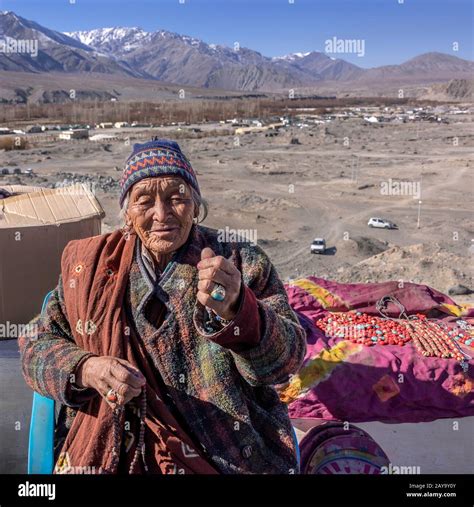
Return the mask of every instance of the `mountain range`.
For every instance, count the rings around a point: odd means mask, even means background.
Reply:
[[[38,41],[38,53],[34,56],[27,52],[0,51],[0,71],[39,73],[95,73],[154,80],[166,83],[204,88],[250,91],[279,91],[291,88],[310,88],[326,83],[370,83],[383,80],[389,82],[430,83],[440,82],[455,78],[471,78],[474,74],[474,63],[451,55],[433,52],[417,56],[401,64],[365,69],[339,58],[333,58],[321,52],[295,53],[280,57],[267,57],[249,48],[232,48],[208,43],[196,38],[163,30],[148,32],[137,27],[128,28],[117,27],[65,33],[54,31],[9,11],[2,11],[0,15],[0,40]]]

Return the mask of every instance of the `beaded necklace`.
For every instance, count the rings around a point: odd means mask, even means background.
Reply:
[[[397,299],[391,296],[386,296],[377,302],[376,307],[382,317],[369,315],[358,311],[351,311],[343,313],[330,313],[316,322],[317,326],[324,331],[327,336],[340,337],[366,346],[383,345],[397,345],[402,346],[411,341],[418,352],[425,357],[453,358],[460,362],[463,371],[467,371],[470,357],[461,349],[459,344],[470,346],[473,340],[472,333],[473,327],[464,321],[456,321],[456,327],[449,329],[445,323],[440,323],[429,320],[424,314],[407,315],[404,307]],[[387,315],[387,306],[390,301],[400,309],[398,319],[392,318]]]
[[[129,468],[129,474],[133,474],[135,468],[138,462],[139,457],[141,456],[145,472],[148,472],[148,468],[145,461],[145,445],[144,441],[145,425],[146,411],[147,407],[146,400],[146,385],[144,385],[140,397],[140,406],[139,413],[140,423],[139,436],[136,448],[132,462]],[[121,431],[120,418],[124,410],[124,405],[113,408],[113,447],[112,452],[113,456],[112,463],[112,469],[117,470],[120,457],[120,437]]]

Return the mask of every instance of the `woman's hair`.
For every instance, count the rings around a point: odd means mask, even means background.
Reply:
[[[191,189],[192,197],[195,207],[198,211],[197,216],[195,219],[195,223],[199,223],[203,222],[206,218],[208,214],[208,204],[206,200],[202,197],[191,187],[188,187]],[[126,194],[119,212],[119,218],[122,225],[125,225],[125,218],[126,212],[128,208],[131,188]]]

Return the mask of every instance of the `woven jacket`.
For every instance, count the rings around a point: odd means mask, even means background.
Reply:
[[[167,314],[153,347],[151,359],[179,411],[215,467],[222,473],[276,473],[289,474],[298,473],[294,436],[286,405],[281,402],[273,385],[284,383],[301,367],[306,351],[306,335],[290,305],[282,283],[269,259],[261,248],[248,242],[228,243],[219,241],[217,230],[193,224],[189,238],[179,255],[174,257],[154,286],[131,265],[130,272],[133,277],[132,304],[136,305],[138,329],[147,329],[144,308],[151,297],[158,296],[167,307]],[[39,325],[37,336],[19,338],[23,372],[26,381],[35,391],[59,401],[63,407],[59,425],[67,431],[84,402],[96,394],[90,389],[78,390],[71,383],[75,368],[91,354],[87,349],[78,347],[74,336],[77,324],[69,322],[67,308],[74,309],[74,302],[65,298],[63,282],[79,263],[86,263],[96,256],[107,242],[115,241],[122,232],[116,232],[70,242],[64,250],[60,280],[49,302],[44,318],[37,317],[30,323]],[[232,259],[240,271],[245,294],[242,305],[257,305],[260,324],[260,341],[249,347],[235,347],[235,339],[229,334],[252,334],[251,323],[245,322],[245,312],[239,310],[234,320],[222,330],[210,335],[204,332],[202,314],[196,303],[198,276],[197,265],[202,248],[211,247],[215,253]],[[141,336],[145,342],[151,337]],[[100,324],[97,331],[100,337]]]

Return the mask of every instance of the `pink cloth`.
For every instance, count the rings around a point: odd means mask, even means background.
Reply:
[[[457,360],[421,356],[411,343],[402,347],[393,345],[367,347],[337,338],[328,338],[313,323],[331,311],[347,311],[352,309],[379,316],[374,304],[385,295],[393,295],[405,306],[408,314],[423,313],[430,318],[436,318],[453,325],[460,318],[474,325],[474,308],[457,304],[447,296],[425,285],[406,283],[400,287],[398,282],[390,282],[366,284],[342,284],[314,277],[308,277],[286,287],[290,302],[307,332],[307,352],[303,366],[287,385],[279,387],[280,396],[288,405],[290,418],[337,420],[355,422],[381,421],[394,423],[431,421],[440,418],[450,418],[474,415],[473,373],[474,363],[470,359],[468,372],[464,373]],[[393,305],[389,305],[390,316],[398,316],[398,309]],[[473,348],[467,346],[462,349],[472,357]]]

